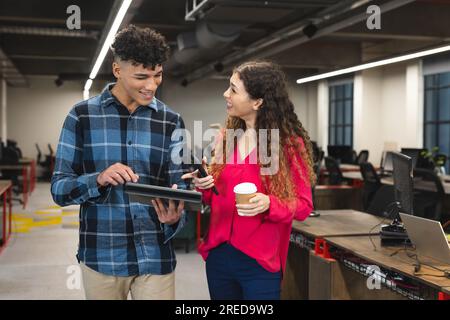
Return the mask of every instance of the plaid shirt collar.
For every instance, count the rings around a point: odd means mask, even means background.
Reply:
[[[101,94],[100,102],[102,107],[106,107],[114,103],[115,103],[119,104],[118,100],[112,95],[111,90],[116,83],[114,82],[106,85]],[[159,105],[158,100],[154,97],[151,102],[146,106],[156,111],[160,110],[159,109]]]

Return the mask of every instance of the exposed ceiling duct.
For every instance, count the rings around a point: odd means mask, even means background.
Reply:
[[[361,10],[372,0],[349,0],[342,1],[319,12],[315,16],[306,18],[271,34],[251,44],[242,50],[231,53],[221,58],[221,62],[225,68],[229,68],[246,59],[262,58],[266,58],[316,38],[327,35],[361,21],[367,18],[367,14],[365,10]],[[185,77],[185,81],[189,83],[205,77],[214,74],[216,61],[212,61],[188,73]],[[382,13],[384,13],[409,3],[414,2],[414,0],[387,0],[380,5]],[[306,32],[311,23],[317,27],[314,33]]]
[[[247,26],[243,24],[230,24],[211,22],[207,22],[202,20],[197,23],[195,32],[190,32],[180,33],[177,38],[177,48],[170,59],[165,66],[165,70],[176,76],[181,74],[184,68],[198,60],[216,54],[239,37],[241,30]]]

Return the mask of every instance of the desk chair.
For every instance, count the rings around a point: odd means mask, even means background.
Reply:
[[[444,231],[447,233],[450,233],[450,220],[444,223],[443,224],[442,226]]]
[[[350,163],[355,164],[357,164],[357,160],[358,156],[355,150],[352,150],[352,162]]]
[[[367,150],[361,150],[356,159],[356,163],[355,164],[359,165],[368,161],[369,155],[369,151]]]
[[[316,209],[315,190],[316,186],[319,184],[320,180],[321,162],[320,160],[313,165],[314,171],[316,175],[316,182],[312,188],[312,197],[313,207],[313,211],[314,213]]]
[[[366,212],[376,216],[385,217],[384,213],[388,207],[392,205],[395,201],[394,186],[388,185],[381,185],[374,195],[365,211]]]
[[[334,185],[339,185],[343,183],[344,182],[344,178],[341,171],[338,163],[334,158],[330,157],[325,157],[325,165],[327,170],[329,174],[329,184]]]
[[[22,170],[11,170],[2,170],[1,175],[1,180],[11,180],[12,186],[12,190],[15,195],[19,195],[27,191],[23,189],[22,176]],[[15,165],[19,164],[20,154],[16,147],[10,145],[3,150],[2,158],[0,162],[4,165]],[[23,205],[23,201],[19,198],[12,198],[12,200],[17,201]]]
[[[414,169],[414,214],[420,217],[433,220],[440,221],[442,216],[443,200],[445,196],[445,191],[441,180],[433,170],[423,169]]]
[[[364,162],[359,165],[361,174],[363,178],[364,184],[362,192],[363,202],[363,210],[367,210],[372,200],[376,193],[382,186],[380,179],[373,166],[370,162]]]
[[[35,146],[37,150],[37,157],[36,162],[39,166],[43,168],[42,177],[39,177],[45,181],[49,181],[51,179],[52,173],[52,167],[53,163],[52,159],[53,155],[51,154],[45,155],[45,160],[42,161],[42,155],[41,150],[38,144],[36,143],[35,142]]]

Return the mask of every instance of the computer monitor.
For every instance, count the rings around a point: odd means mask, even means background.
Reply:
[[[413,215],[413,180],[412,161],[411,157],[409,157],[401,153],[395,152],[391,152],[393,165],[394,195],[395,201],[398,202],[400,207],[399,210],[407,214]]]
[[[415,168],[417,167],[418,160],[420,156],[420,152],[424,149],[418,148],[401,148],[400,154],[401,153],[411,158],[412,160],[412,167]]]
[[[353,149],[351,146],[343,145],[329,145],[327,146],[328,156],[329,156],[340,162],[340,163],[353,164]]]
[[[381,167],[383,173],[392,173],[393,169],[392,152],[393,151],[384,151],[383,153],[382,160],[380,165],[380,169]]]

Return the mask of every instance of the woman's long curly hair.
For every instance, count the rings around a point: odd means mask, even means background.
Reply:
[[[267,61],[251,61],[243,64],[234,69],[233,72],[238,74],[250,98],[264,100],[257,112],[255,128],[257,133],[262,129],[279,129],[279,149],[277,161],[279,161],[277,174],[269,175],[264,175],[262,181],[264,186],[269,193],[285,200],[291,200],[295,198],[296,190],[291,177],[291,170],[298,170],[302,179],[313,186],[315,179],[313,167],[312,147],[310,137],[295,113],[293,104],[289,98],[286,83],[285,75],[278,65]],[[225,129],[239,129],[246,130],[245,120],[235,117],[228,117]],[[220,143],[224,156],[228,159],[232,148],[236,147],[237,138],[231,143],[227,144],[227,134],[222,135]],[[224,168],[226,161],[219,161],[215,159],[210,166],[211,173],[216,181]],[[301,155],[302,162],[308,177],[304,174],[300,163],[293,161],[288,163],[285,152]],[[270,150],[271,136],[268,133],[268,146],[261,145],[262,148],[267,148],[266,154],[270,154]],[[257,143],[258,151],[260,145],[259,134]],[[262,167],[260,159],[258,154],[258,162]],[[296,167],[289,168],[289,164]]]

